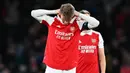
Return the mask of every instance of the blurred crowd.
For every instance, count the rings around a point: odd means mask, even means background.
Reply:
[[[130,37],[129,27],[130,21],[130,0],[0,0],[0,73],[44,73],[45,68],[45,64],[42,64],[42,60],[44,55],[45,46],[48,32],[47,34],[48,29],[46,25],[41,24],[33,18],[32,18],[30,14],[31,10],[40,8],[51,9],[58,9],[62,3],[66,3],[68,2],[73,4],[78,11],[84,9],[90,11],[91,15],[97,18],[100,22],[100,26],[94,30],[101,32],[105,42],[105,50],[107,62],[107,72],[105,73],[130,73]]]

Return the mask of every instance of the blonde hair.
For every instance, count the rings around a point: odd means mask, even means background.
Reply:
[[[73,5],[69,3],[65,3],[67,4],[62,4],[60,8],[60,12],[64,17],[65,22],[66,21],[70,21],[71,19],[74,15],[74,13],[75,9]]]

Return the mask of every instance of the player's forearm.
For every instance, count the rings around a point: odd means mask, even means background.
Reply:
[[[100,58],[100,63],[101,73],[105,73],[106,69],[106,62],[105,55],[101,57]]]
[[[79,12],[79,17],[83,19],[87,22],[88,22],[91,27],[89,28],[93,28],[98,26],[99,25],[99,21],[93,17],[92,17],[88,15],[88,16],[84,14],[80,13]]]
[[[31,12],[31,16],[36,17],[37,17],[49,14],[57,14],[57,11],[55,10],[48,10],[42,9],[38,9],[36,10],[32,10]]]

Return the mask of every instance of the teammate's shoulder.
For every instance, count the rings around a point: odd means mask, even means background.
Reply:
[[[91,31],[94,33],[100,35],[101,33],[97,31],[93,30]]]

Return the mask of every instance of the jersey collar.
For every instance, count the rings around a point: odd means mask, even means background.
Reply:
[[[73,23],[76,18],[76,16],[75,16],[71,19],[70,23]],[[59,15],[57,15],[57,19],[62,23],[63,23]]]
[[[92,35],[92,30],[91,29],[89,30],[84,30],[80,33],[83,35],[88,34],[88,35]]]

